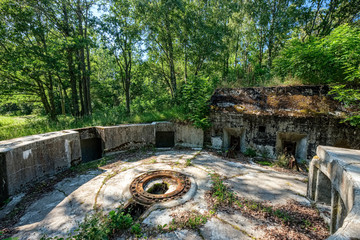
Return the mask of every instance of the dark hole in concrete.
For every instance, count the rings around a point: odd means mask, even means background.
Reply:
[[[100,138],[92,138],[88,139],[84,139],[80,141],[81,147],[82,158],[82,162],[88,162],[94,160],[100,159],[102,156],[102,143]]]
[[[163,147],[174,147],[174,132],[170,131],[162,132],[156,132],[156,147],[160,148]]]
[[[1,207],[6,204],[7,201],[9,196],[8,193],[7,183],[6,168],[6,163],[4,155],[0,154],[0,207]]]
[[[149,207],[150,206],[145,206],[136,202],[131,202],[131,203],[126,206],[125,205],[124,212],[126,214],[130,214],[132,216],[133,220],[137,220]]]
[[[147,190],[148,193],[153,194],[164,194],[168,191],[169,187],[168,185],[169,185],[168,183],[164,182],[160,183],[156,183]]]
[[[264,126],[259,126],[259,132],[264,133],[266,131],[266,127]]]
[[[240,151],[240,137],[238,137],[231,135],[230,138],[230,148],[236,151]]]
[[[288,141],[284,141],[283,144],[283,153],[284,151],[285,155],[288,155],[295,156],[296,148],[296,142]]]

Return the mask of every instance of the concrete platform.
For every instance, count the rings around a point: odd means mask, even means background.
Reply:
[[[215,172],[226,179],[225,183],[240,196],[256,200],[269,200],[273,205],[282,204],[289,200],[294,200],[303,204],[310,204],[305,197],[306,193],[306,176],[294,173],[283,173],[257,165],[225,160],[206,151],[184,150],[167,150],[165,151],[147,152],[139,159],[124,159],[116,161],[97,170],[92,170],[77,176],[64,179],[57,183],[54,190],[44,194],[27,208],[25,213],[14,227],[18,232],[13,236],[22,239],[39,239],[43,236],[52,237],[65,237],[76,229],[85,216],[93,212],[96,205],[106,213],[124,204],[131,198],[129,187],[132,180],[138,175],[151,170],[169,170],[178,171],[191,177],[196,183],[197,189],[190,199],[169,208],[154,208],[146,214],[141,224],[149,229],[171,223],[175,214],[185,211],[196,211],[200,213],[205,213],[210,211],[206,197],[206,192],[210,190],[212,185],[210,174]],[[207,222],[197,230],[183,229],[151,236],[143,235],[143,239],[241,239],[266,238],[264,228],[258,228],[260,223],[243,215],[238,211],[228,212],[219,210],[217,214],[209,218]],[[186,166],[187,159],[191,159],[191,166]]]

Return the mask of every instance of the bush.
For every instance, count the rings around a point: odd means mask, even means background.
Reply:
[[[199,128],[205,129],[210,127],[210,121],[208,117],[209,113],[209,108],[208,104],[212,93],[212,87],[210,83],[208,78],[205,78],[197,76],[191,76],[185,84],[181,88],[179,100],[182,107],[182,111],[186,114],[188,120],[192,121],[195,126]]]
[[[342,25],[337,28],[329,35],[323,38],[313,37],[304,42],[297,38],[290,40],[281,51],[278,57],[274,61],[274,73],[284,78],[288,75],[298,77],[305,83],[319,84],[332,83],[343,83],[347,81],[358,81],[360,76],[360,27],[351,27],[347,25]]]
[[[253,148],[247,148],[245,152],[244,153],[245,156],[249,157],[253,157],[257,156],[256,150],[252,149]]]

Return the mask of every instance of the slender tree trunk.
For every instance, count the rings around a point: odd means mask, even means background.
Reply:
[[[271,16],[272,16],[269,33],[268,51],[268,66],[270,70],[272,67],[272,54],[274,41],[274,37],[275,25],[277,18],[277,11],[276,13],[277,1],[275,0],[273,2],[273,6],[271,12]]]
[[[67,63],[69,72],[70,82],[71,91],[72,107],[72,112],[73,116],[79,116],[79,111],[78,98],[76,82],[75,70],[74,66],[73,57],[73,48],[68,46],[67,47],[66,51],[67,57]],[[63,2],[63,9],[64,17],[65,29],[64,33],[66,38],[70,37],[70,29],[68,19],[68,15],[65,2],[64,4]]]
[[[187,80],[187,52],[186,45],[185,43],[184,50],[184,81],[186,84]]]
[[[77,6],[78,26],[78,33],[80,37],[81,41],[81,46],[79,52],[79,87],[82,110],[82,112],[81,110],[82,115],[89,115],[88,103],[87,100],[88,100],[87,93],[88,93],[87,89],[87,85],[86,68],[85,63],[84,42],[83,20],[82,14],[81,3],[81,0],[77,0]]]
[[[90,76],[91,72],[90,55],[89,45],[88,41],[86,43],[87,67],[86,76],[86,96],[88,107],[87,105],[88,111],[88,113],[91,114],[92,112],[91,100],[90,89]],[[85,29],[85,37],[84,35],[85,40],[88,40],[87,37],[88,25],[88,16],[89,6],[87,5],[87,1],[85,1],[86,3],[86,10]]]
[[[169,56],[169,60],[170,76],[170,80],[172,85],[173,93],[175,100],[177,97],[177,87],[175,71],[174,58],[173,48],[172,37],[170,27],[170,23],[168,17],[166,17],[166,21],[165,26],[167,34],[167,41]]]
[[[56,120],[56,108],[54,98],[54,93],[53,82],[53,78],[51,74],[49,73],[48,72],[49,85],[48,92],[50,104],[50,117],[52,120]]]

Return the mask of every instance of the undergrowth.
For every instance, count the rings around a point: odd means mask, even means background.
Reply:
[[[53,121],[44,116],[36,116],[32,115],[20,117],[16,116],[0,116],[0,141],[13,138],[61,130],[95,126],[102,126],[122,124],[133,123],[147,123],[157,121],[173,120],[180,121],[185,121],[186,117],[182,110],[181,112],[178,107],[173,107],[173,108],[160,111],[143,112],[138,114],[133,114],[129,116],[116,110],[116,108],[110,109],[104,109],[94,112],[91,116],[87,116],[80,118],[76,118],[72,116],[64,116],[62,115],[58,116],[57,121]]]
[[[123,209],[119,208],[116,210],[111,211],[107,214],[105,214],[101,211],[97,211],[91,215],[87,216],[84,220],[73,233],[69,233],[67,237],[64,238],[54,237],[55,238],[44,236],[40,240],[46,240],[59,239],[68,240],[72,239],[81,240],[85,239],[98,240],[109,239],[117,234],[130,230],[131,233],[138,237],[141,236],[141,229],[140,224],[136,223],[136,225],[131,215],[124,213]]]

